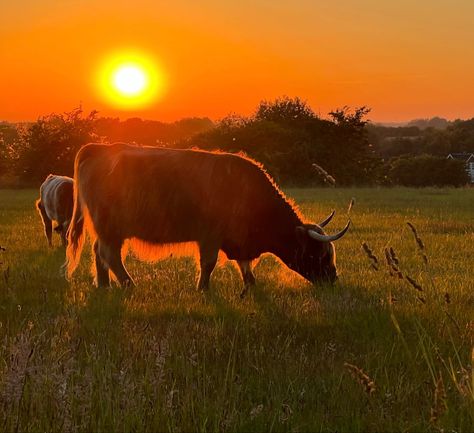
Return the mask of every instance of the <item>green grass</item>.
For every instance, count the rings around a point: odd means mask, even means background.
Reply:
[[[48,251],[39,216],[34,211],[35,191],[0,191],[0,245],[6,248],[0,255],[0,431],[446,431],[467,432],[474,430],[474,403],[472,369],[474,329],[473,244],[474,190],[431,189],[393,189],[288,190],[308,218],[319,221],[334,208],[338,212],[330,227],[338,230],[345,225],[347,205],[352,196],[357,199],[351,214],[354,226],[336,245],[340,280],[335,286],[313,287],[267,255],[256,266],[257,285],[243,301],[239,297],[242,286],[239,274],[231,263],[223,263],[213,274],[209,294],[195,292],[196,266],[191,258],[177,258],[146,265],[129,256],[127,266],[138,285],[131,293],[116,286],[106,291],[93,288],[89,274],[90,254],[86,252],[71,284],[59,274],[65,253],[55,236],[56,249]],[[393,247],[399,259],[399,269],[423,286],[419,292],[406,281],[390,274],[383,255],[386,247]],[[407,222],[413,223],[425,245],[429,264],[425,264]],[[360,246],[365,240],[380,262],[376,271]],[[367,375],[353,373],[344,363],[355,365]],[[374,381],[375,391],[369,393],[369,381]],[[434,408],[438,414],[430,421]]]

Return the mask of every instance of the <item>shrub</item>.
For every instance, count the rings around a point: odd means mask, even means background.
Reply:
[[[421,156],[397,158],[390,161],[388,169],[388,178],[391,184],[420,187],[427,186],[461,186],[469,183],[469,178],[465,168],[465,164],[461,161],[427,155],[419,155]]]

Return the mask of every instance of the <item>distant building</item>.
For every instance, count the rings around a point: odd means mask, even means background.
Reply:
[[[464,162],[466,171],[468,174],[470,178],[471,183],[474,183],[474,153],[462,152],[464,153],[450,153],[447,157],[448,159],[459,160]]]

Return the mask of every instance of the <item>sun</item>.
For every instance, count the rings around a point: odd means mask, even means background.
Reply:
[[[100,96],[109,104],[118,109],[129,110],[137,110],[142,109],[156,102],[163,96],[165,88],[165,76],[157,61],[150,56],[135,51],[133,52],[122,52],[111,55],[105,59],[100,68],[97,81],[97,85]]]
[[[140,66],[130,65],[123,65],[125,66],[120,66],[114,74],[113,79],[113,84],[120,93],[125,96],[134,96],[138,95],[146,90],[148,83],[148,78],[146,73]]]

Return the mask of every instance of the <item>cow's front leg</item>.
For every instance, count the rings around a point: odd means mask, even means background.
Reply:
[[[122,287],[133,287],[134,283],[132,279],[126,270],[123,264],[121,257],[121,250],[122,242],[106,243],[102,240],[100,240],[99,247],[99,253],[100,257],[103,261],[114,274]]]
[[[209,287],[209,283],[211,274],[215,267],[217,260],[219,248],[214,245],[208,244],[199,244],[200,260],[200,276],[197,288],[201,291],[207,291]]]
[[[96,240],[93,247],[95,256],[96,276],[96,282],[98,287],[107,287],[110,285],[109,270],[105,263],[103,261],[99,253],[99,242],[100,241]]]
[[[251,262],[250,260],[246,260],[244,261],[237,261],[240,270],[243,278],[244,283],[244,287],[240,295],[242,299],[246,294],[248,290],[251,286],[255,285],[255,278],[251,268]]]
[[[50,218],[48,216],[41,201],[39,199],[36,203],[37,208],[42,218],[42,223],[43,221],[45,235],[47,239],[49,247],[52,247],[52,222]]]

